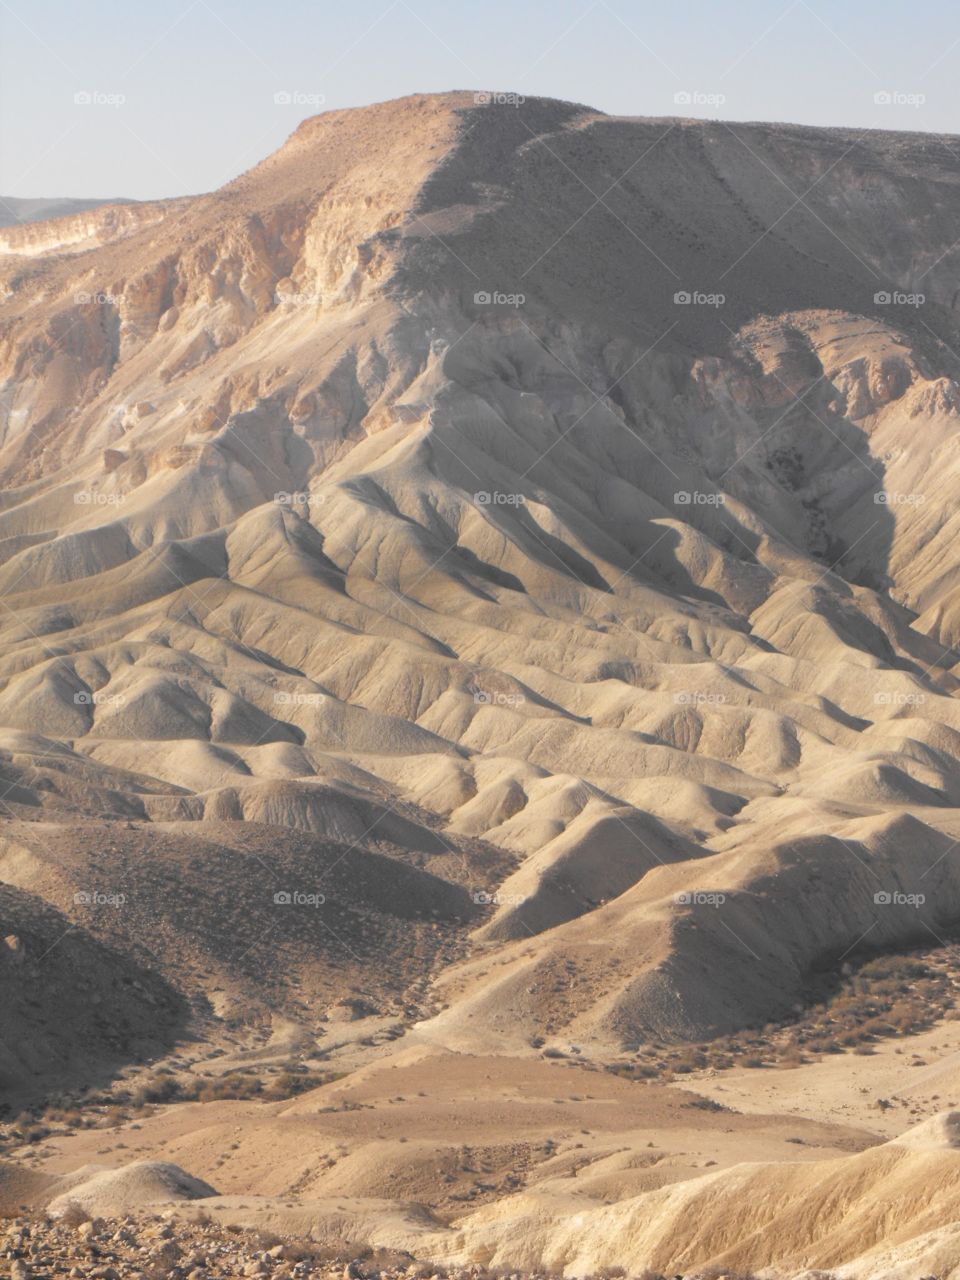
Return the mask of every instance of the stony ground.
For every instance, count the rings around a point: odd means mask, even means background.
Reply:
[[[0,1239],[0,1275],[15,1280],[72,1277],[88,1280],[208,1280],[247,1277],[281,1280],[322,1277],[326,1280],[495,1280],[552,1280],[551,1276],[524,1275],[480,1267],[460,1268],[435,1267],[403,1253],[365,1251],[353,1257],[349,1246],[326,1246],[310,1240],[287,1240],[202,1220],[187,1223],[165,1216],[86,1219],[79,1210],[56,1220],[44,1215],[10,1219]],[[679,1277],[675,1280],[754,1280],[747,1273],[710,1269]],[[621,1268],[606,1269],[601,1280],[612,1280],[626,1274]],[[635,1280],[668,1280],[658,1272],[646,1271]]]
[[[215,1277],[272,1277],[276,1280],[297,1280],[301,1277],[344,1274],[361,1275],[357,1262],[310,1242],[287,1242],[255,1232],[232,1230],[209,1222],[182,1223],[159,1218],[73,1219],[69,1216],[58,1221],[45,1217],[15,1219],[8,1225],[2,1242],[7,1272],[13,1280],[32,1280],[37,1277],[89,1277],[93,1280],[181,1280],[211,1280]],[[390,1274],[404,1274],[406,1266],[392,1267]]]

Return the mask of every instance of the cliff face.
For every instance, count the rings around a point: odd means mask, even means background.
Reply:
[[[106,206],[130,205],[135,202],[121,198],[115,199],[53,198],[0,196],[0,228],[11,228],[36,222],[57,220],[77,215]]]
[[[443,974],[449,1005],[435,1029],[450,1044],[555,1036],[619,1046],[647,1033],[698,1035],[783,1011],[817,956],[847,949],[871,922],[874,890],[837,853],[853,846],[903,889],[939,856],[941,818],[960,798],[953,644],[960,638],[956,548],[958,382],[955,230],[960,212],[960,172],[945,139],[773,126],[621,119],[542,99],[515,106],[454,93],[306,120],[281,150],[219,192],[186,201],[109,208],[4,232],[2,331],[0,720],[25,804],[67,807],[78,798],[44,762],[54,750],[95,765],[104,809],[156,822],[246,819],[292,831],[323,828],[318,780],[381,803],[413,805],[451,839],[482,839],[515,864],[510,887],[470,883],[491,914],[483,939],[504,949],[497,980],[468,958]],[[941,859],[922,919],[935,928],[960,891],[951,859]],[[892,909],[877,924],[890,946],[915,933],[918,915]],[[723,891],[726,910],[698,920],[698,889]],[[551,975],[568,962],[581,967],[582,983],[558,995]],[[158,791],[131,801],[133,774]]]
[[[81,201],[46,202],[54,207],[51,212],[25,218],[10,225],[0,224],[0,254],[31,258],[51,254],[83,252],[100,247],[156,223],[163,217],[188,203],[182,199],[156,202],[134,203],[95,202],[91,207],[84,208]],[[56,204],[81,204],[76,211],[57,212]],[[2,201],[0,208],[10,202]]]

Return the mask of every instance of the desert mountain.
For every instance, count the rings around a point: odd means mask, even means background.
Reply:
[[[574,104],[455,92],[307,119],[276,154],[210,196],[96,209],[0,232],[0,797],[0,933],[16,939],[0,962],[0,989],[16,1003],[0,1062],[10,1094],[101,1079],[187,1039],[256,1024],[318,1044],[344,1019],[438,1055],[626,1055],[653,1041],[701,1040],[786,1018],[803,1005],[812,975],[864,952],[940,943],[960,918],[960,723],[954,647],[960,640],[958,509],[960,167],[952,137],[613,117]],[[703,1196],[721,1218],[767,1176],[760,1164],[664,1187],[627,1181],[567,1239],[568,1186],[494,1204],[430,1249],[451,1260],[583,1270],[616,1262],[603,1242],[630,1237],[630,1265],[705,1261],[768,1266],[777,1260],[706,1224],[681,1259],[671,1222]],[[40,1063],[19,1048],[40,1027],[33,1000],[54,955],[82,983],[112,960],[125,1021],[78,1056],[75,1023],[45,1016]],[[802,1235],[821,1177],[787,1163],[778,1175],[796,1266],[849,1262],[875,1227],[823,1217],[823,1249]],[[832,1156],[840,1180],[915,1179],[930,1158],[908,1146]],[[351,1194],[384,1197],[363,1160]],[[140,1025],[141,989],[164,1014]],[[183,1167],[220,1185],[193,1156]]]

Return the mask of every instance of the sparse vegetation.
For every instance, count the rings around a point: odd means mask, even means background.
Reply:
[[[341,1078],[341,1073],[332,1071],[314,1072],[297,1062],[269,1072],[257,1073],[248,1069],[229,1070],[221,1074],[176,1074],[169,1068],[163,1068],[129,1087],[121,1081],[111,1090],[87,1093],[68,1099],[62,1097],[39,1102],[10,1121],[0,1125],[0,1154],[21,1145],[37,1144],[50,1137],[83,1129],[112,1127],[152,1108],[174,1103],[242,1100],[282,1101]]]
[[[248,1070],[238,1069],[216,1076],[179,1076],[158,1074],[139,1086],[131,1093],[118,1099],[121,1105],[126,1101],[135,1109],[174,1102],[208,1102],[259,1098],[268,1101],[285,1100],[339,1078],[336,1072],[312,1072],[305,1069],[285,1069],[272,1075],[264,1076]]]
[[[960,1015],[955,1004],[960,986],[960,944],[953,943],[922,953],[874,956],[857,965],[847,964],[838,979],[829,971],[810,982],[811,1001],[791,1022],[733,1034],[699,1045],[652,1044],[639,1048],[633,1061],[609,1063],[607,1070],[627,1078],[668,1080],[704,1069],[723,1071],[735,1066],[751,1068],[793,1068],[832,1054],[870,1055],[884,1039],[914,1035],[931,1028],[941,1019],[954,1019]]]

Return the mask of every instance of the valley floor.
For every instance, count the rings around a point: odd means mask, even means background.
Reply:
[[[576,1055],[515,1057],[451,1052],[429,1040],[429,1024],[400,1036],[372,1015],[331,1026],[327,1057],[311,1059],[289,1025],[211,1050],[196,1045],[139,1070],[74,1109],[51,1107],[5,1125],[0,1208],[14,1219],[4,1242],[13,1277],[70,1274],[91,1277],[272,1275],[279,1279],[344,1273],[344,1265],[358,1259],[353,1275],[483,1274],[487,1268],[582,1275],[624,1266],[629,1274],[704,1275],[795,1275],[815,1264],[823,1269],[851,1221],[860,1225],[862,1253],[875,1243],[861,1201],[893,1175],[886,1153],[920,1147],[952,1169],[959,1161],[949,1112],[960,1102],[960,1027],[946,995],[917,1034],[873,1035],[865,1047],[777,1062],[784,1034],[832,1022],[839,1037],[862,1015],[852,991],[874,1001],[868,967],[850,974],[824,1004],[811,1007],[789,1028],[763,1030],[767,1065],[745,1066],[746,1053],[724,1054],[733,1066],[662,1071],[662,1078],[627,1078],[628,1055],[607,1064]],[[851,1203],[819,1240],[800,1248],[790,1232],[791,1196],[782,1196],[783,1249],[760,1232],[727,1263],[720,1243],[675,1220],[670,1198],[681,1188],[712,1185],[714,1200],[740,1195],[743,1174],[774,1177],[803,1165],[814,1180],[848,1176]],[[662,1219],[642,1258],[623,1223],[623,1262],[612,1261],[591,1223],[598,1215],[634,1206]],[[518,1222],[528,1240],[561,1221],[592,1243],[596,1256],[553,1256],[545,1239],[534,1257],[510,1264]],[[893,965],[872,962],[908,986],[955,973],[955,948],[950,945]],[[168,1272],[155,1270],[166,1227],[183,1255],[206,1259],[189,1268],[167,1247]],[[881,1275],[869,1259],[861,1271],[836,1268],[843,1276]],[[368,1260],[376,1248],[396,1253],[377,1264]],[[14,1269],[19,1256],[31,1270]]]

